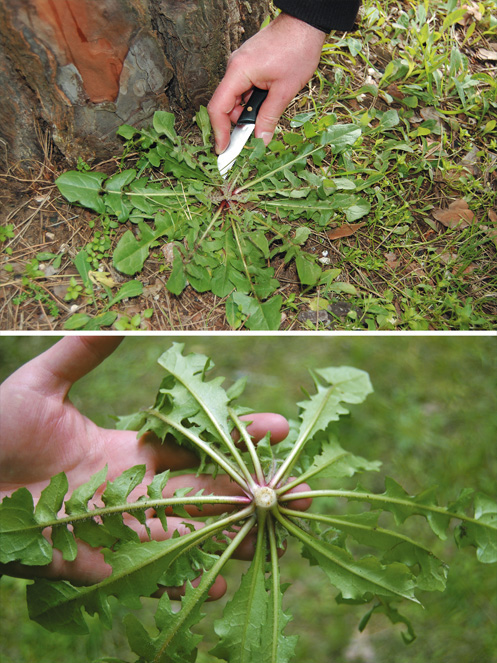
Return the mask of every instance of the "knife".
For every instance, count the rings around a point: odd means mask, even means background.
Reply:
[[[254,87],[251,95],[231,135],[230,142],[228,146],[224,152],[218,156],[217,164],[222,177],[226,178],[227,174],[246,143],[252,134],[254,130],[257,115],[261,106],[269,91]]]

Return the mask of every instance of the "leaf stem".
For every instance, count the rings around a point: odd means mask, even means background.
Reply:
[[[254,287],[245,257],[244,252],[241,245],[236,226],[236,224],[233,217],[237,217],[235,218],[240,222],[240,218],[232,211],[231,218],[231,224],[236,243],[237,243],[238,250],[243,263],[245,274],[250,285],[251,291],[258,300],[257,294]]]
[[[160,663],[163,659],[163,655],[170,642],[195,607],[207,592],[217,576],[225,564],[255,524],[256,516],[252,515],[238,532],[216,562],[207,572],[203,574],[199,584],[185,601],[179,613],[179,620],[176,622],[174,630],[168,629],[165,637],[153,659],[154,663]]]
[[[146,198],[163,197],[174,197],[179,200],[178,191],[163,191],[165,190],[157,191],[136,191],[132,192],[128,191],[124,192],[119,192],[126,196],[134,197],[141,196]],[[118,193],[118,192],[110,191],[109,193]],[[193,194],[191,198],[194,198]]]
[[[246,427],[231,407],[229,410],[230,415],[238,430],[246,446],[252,461],[255,474],[260,485],[265,484],[265,479],[260,461],[250,435],[247,431]]]
[[[38,522],[34,525],[28,526],[23,525],[22,530],[27,531],[75,523],[97,517],[102,517],[117,513],[132,513],[133,511],[162,508],[172,506],[220,504],[246,506],[251,498],[240,496],[220,496],[212,495],[208,496],[176,497],[153,500],[145,500],[137,502],[96,508],[84,513],[65,516],[54,520]],[[11,532],[17,530],[4,530],[4,532]]]
[[[306,482],[311,478],[322,471],[343,458],[351,454],[346,451],[334,457],[332,461],[323,466],[312,469],[311,468],[302,474],[297,477],[292,481],[285,484],[277,491],[280,495],[281,494],[285,493],[301,483]]]
[[[279,607],[280,585],[280,579],[277,548],[276,541],[275,524],[273,518],[270,517],[268,526],[270,550],[271,573],[272,595],[273,617],[271,645],[271,663],[276,663],[278,656],[278,646],[280,627],[279,620],[280,612]]]
[[[247,480],[242,477],[225,456],[195,434],[190,430],[156,410],[152,409],[147,412],[166,423],[178,431],[203,451],[211,458],[230,476],[245,490],[247,487]],[[224,434],[223,435],[223,440],[226,441]]]
[[[375,526],[361,524],[351,521],[346,518],[335,518],[319,514],[299,511],[286,508],[280,505],[279,509],[282,514],[291,517],[306,520],[312,520],[336,526],[339,530],[341,526],[345,525],[349,528],[354,529],[371,532],[375,534],[385,535],[403,542],[406,542],[427,553],[432,555],[431,551],[408,537],[394,531]]]
[[[243,186],[237,189],[237,194],[240,193],[269,178],[278,172],[287,168],[288,168],[299,161],[310,156],[319,150],[323,149],[323,146],[319,146],[315,148],[304,154],[300,154],[299,156],[292,160],[255,179],[251,180]]]
[[[332,394],[336,390],[333,385],[328,388],[314,414],[305,429],[301,431],[291,451],[272,479],[269,485],[276,490],[277,494],[284,494],[288,489],[285,484],[279,488],[276,488],[290,472],[293,466],[297,460],[323,410],[325,409]]]
[[[337,490],[313,490],[296,493],[283,494],[278,499],[282,502],[291,501],[296,499],[300,499],[324,497],[335,497],[374,503],[379,502],[412,508],[422,511],[430,512],[440,514],[452,519],[452,518],[486,527],[493,531],[497,530],[496,526],[466,515],[461,513],[451,512],[444,507],[419,503],[413,500],[391,497],[382,494],[366,493],[353,491]]]
[[[194,250],[192,253],[198,248],[205,238],[209,233],[211,229],[219,217],[223,208],[222,204],[218,206],[218,207],[212,218],[212,219],[208,226],[200,238],[195,244]]]
[[[242,457],[230,435],[223,430],[220,422],[205,403],[203,398],[196,393],[194,387],[179,374],[172,373],[174,376],[193,396],[215,428],[218,434],[232,455],[239,469],[246,482],[239,484],[248,487],[252,490],[256,487],[256,483],[250,473]],[[210,449],[212,448],[196,436],[194,436]],[[241,480],[240,474],[233,467],[232,469]],[[179,430],[180,424],[172,424]],[[233,478],[239,482],[234,476]],[[155,409],[153,412],[157,412]],[[193,438],[189,438],[193,441]]]
[[[311,548],[341,570],[354,576],[378,588],[381,594],[386,591],[388,595],[394,594],[402,597],[419,604],[419,602],[414,596],[382,582],[378,578],[370,576],[361,572],[361,569],[356,567],[352,561],[351,565],[342,559],[320,541],[303,530],[289,519],[285,517],[280,513],[276,511],[275,515],[278,520],[289,532],[303,543]]]

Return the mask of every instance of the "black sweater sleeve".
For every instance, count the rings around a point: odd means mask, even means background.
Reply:
[[[345,31],[352,29],[362,0],[274,0],[275,6],[285,13],[295,17],[327,33],[333,30]]]

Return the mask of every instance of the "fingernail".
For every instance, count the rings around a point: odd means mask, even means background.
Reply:
[[[271,142],[273,134],[270,132],[262,132],[260,137],[261,137],[264,142],[266,146]]]
[[[223,153],[227,148],[227,145],[223,147],[221,147],[222,145],[220,142],[216,141],[215,142],[215,151],[217,155],[219,155]]]

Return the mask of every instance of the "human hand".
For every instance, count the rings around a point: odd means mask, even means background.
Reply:
[[[67,476],[71,492],[103,467],[108,466],[107,478],[111,481],[131,466],[146,465],[145,481],[130,494],[132,501],[147,493],[146,488],[155,474],[168,469],[172,471],[191,469],[198,464],[198,458],[194,453],[167,440],[162,444],[150,434],[137,438],[136,432],[105,429],[96,425],[78,411],[69,400],[68,393],[73,384],[97,366],[116,349],[122,339],[115,337],[77,337],[69,336],[60,341],[47,351],[20,368],[0,386],[0,404],[2,415],[0,422],[0,498],[9,495],[22,486],[26,486],[36,501],[52,476],[64,471]],[[11,564],[3,566],[3,573],[25,577],[41,576],[56,579],[67,579],[76,584],[92,584],[106,578],[112,570],[99,551],[79,540],[77,558],[72,562],[65,561],[58,550],[53,550],[53,563],[42,567],[31,567]],[[214,479],[210,475],[185,474],[171,477],[164,491],[164,497],[171,497],[179,488],[192,487],[194,493],[204,487],[206,494],[242,495],[240,487],[223,474]],[[270,430],[272,444],[283,440],[288,432],[288,423],[280,414],[251,414],[248,430],[256,442]],[[164,532],[159,520],[151,515],[146,522],[155,540],[167,539],[177,530],[181,535],[190,531],[183,517],[168,517],[168,532]],[[248,537],[237,550],[239,559],[251,559],[254,540]],[[220,576],[210,590],[210,598],[219,598],[225,592],[225,580]],[[130,517],[127,524],[135,529],[143,541],[148,539],[146,528]],[[203,515],[228,511],[227,505],[205,505]],[[306,509],[310,501],[301,499],[296,505]],[[203,526],[202,521],[188,520],[196,529]],[[188,511],[194,516],[196,512],[193,508]]]
[[[207,106],[215,138],[215,149],[218,154],[224,151],[229,144],[231,122],[235,123],[243,109],[242,105],[243,95],[254,87],[268,90],[268,95],[259,112],[255,126],[254,136],[263,139],[266,145],[270,142],[280,117],[293,98],[311,78],[318,65],[326,34],[302,21],[286,14],[282,13],[266,27],[248,40],[232,54],[228,62],[226,73]]]

